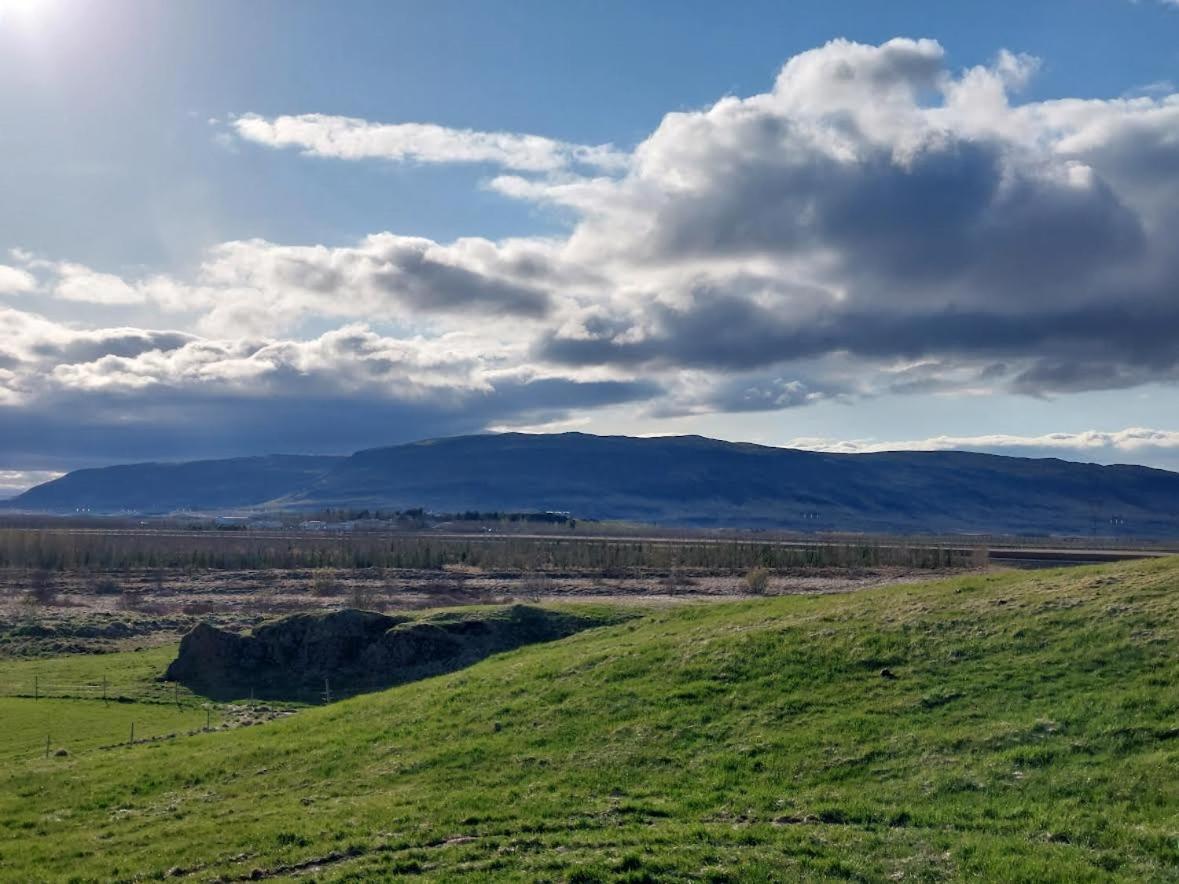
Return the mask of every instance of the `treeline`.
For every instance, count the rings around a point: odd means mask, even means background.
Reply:
[[[284,520],[296,524],[309,521],[322,521],[329,524],[352,522],[382,522],[395,523],[400,526],[423,527],[432,522],[462,521],[471,522],[551,524],[575,526],[576,522],[568,513],[550,512],[516,512],[471,510],[449,513],[429,512],[422,508],[392,511],[377,509],[332,508],[301,513],[297,518],[287,515]]]
[[[493,571],[613,571],[694,569],[731,572],[755,567],[784,568],[900,566],[914,568],[954,568],[977,563],[978,551],[952,547],[865,543],[786,545],[748,541],[660,540],[493,537],[451,538],[375,535],[276,538],[252,537],[243,532],[186,534],[161,532],[113,533],[0,529],[0,567],[60,571],[101,571],[156,568],[218,570],[334,568],[349,569],[383,568],[428,570],[464,566]]]
[[[449,519],[457,521],[494,522],[521,523],[576,526],[576,520],[564,513],[548,512],[504,512],[492,511],[488,512],[467,511],[454,514]]]

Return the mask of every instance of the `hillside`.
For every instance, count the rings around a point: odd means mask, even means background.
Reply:
[[[572,433],[555,435],[504,434],[458,437],[363,451],[346,458],[268,458],[172,465],[155,464],[82,471],[28,491],[9,505],[31,510],[166,511],[171,509],[261,506],[310,509],[328,507],[404,509],[423,507],[433,511],[567,511],[580,518],[633,520],[666,524],[910,533],[974,532],[1089,535],[1108,531],[1111,518],[1117,517],[1119,535],[1179,537],[1179,474],[1136,466],[1109,466],[958,452],[900,452],[864,455],[836,455],[718,441],[697,437],[631,438]]]
[[[257,457],[196,461],[181,463],[147,463],[78,470],[30,489],[9,502],[10,506],[31,511],[68,512],[87,510],[103,513],[122,512],[163,513],[189,509],[202,510],[250,506],[287,493],[312,481],[343,459],[325,456],[270,455]]]
[[[648,610],[643,617],[494,657],[467,669],[294,715],[266,725],[45,760],[36,744],[0,773],[0,878],[7,880],[237,880],[310,875],[314,880],[693,881],[851,880],[1162,881],[1179,877],[1179,784],[1168,774],[1179,760],[1179,560],[1060,572],[1000,573],[844,595],[782,598]],[[127,654],[91,658],[95,671],[120,664]]]

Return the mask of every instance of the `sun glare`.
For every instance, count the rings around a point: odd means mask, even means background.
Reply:
[[[46,0],[0,0],[0,25],[20,21],[30,21],[38,15],[45,5]]]

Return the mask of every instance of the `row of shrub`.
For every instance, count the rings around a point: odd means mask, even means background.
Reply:
[[[240,532],[231,534],[158,532],[111,533],[79,531],[0,529],[0,567],[62,571],[172,568],[202,570],[345,568],[441,569],[450,566],[467,566],[492,571],[615,571],[692,569],[721,572],[745,571],[751,568],[877,567],[948,568],[970,565],[977,555],[973,550],[949,546],[866,543],[822,543],[790,545],[740,540],[660,540],[499,537],[445,538],[375,535],[275,538],[251,537]]]

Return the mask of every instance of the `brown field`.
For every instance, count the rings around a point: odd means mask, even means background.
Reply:
[[[386,611],[518,602],[620,601],[655,605],[725,599],[749,595],[744,570],[729,572],[701,569],[664,572],[638,568],[627,573],[486,571],[473,567],[454,566],[442,570],[380,569],[131,570],[50,572],[8,569],[0,573],[0,656],[122,650],[174,641],[199,621],[245,629],[272,617],[298,612],[356,607]],[[769,577],[766,595],[833,593],[928,578],[952,571],[880,566],[848,568],[824,567],[775,570]]]

